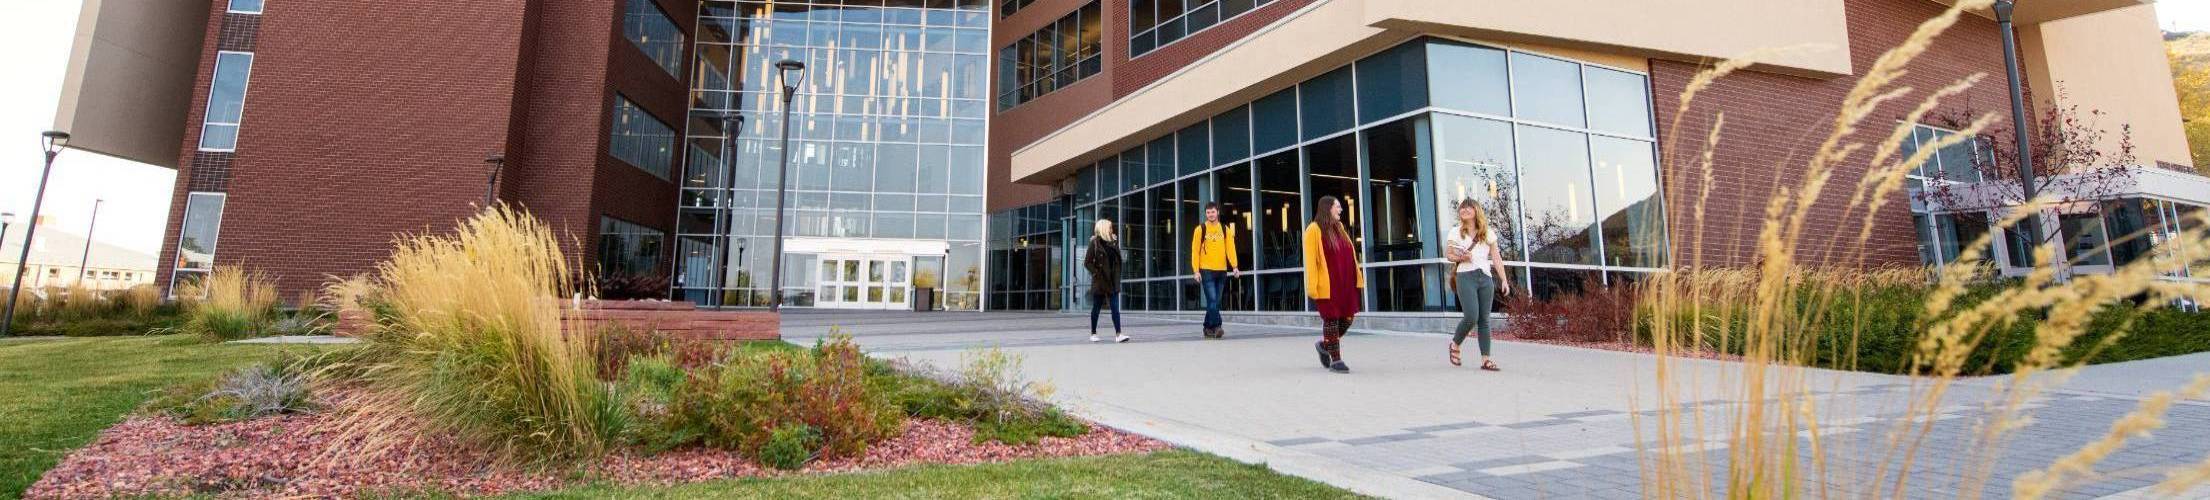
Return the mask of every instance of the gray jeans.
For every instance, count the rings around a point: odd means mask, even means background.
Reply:
[[[1456,293],[1464,316],[1455,329],[1453,340],[1454,344],[1462,344],[1469,332],[1478,331],[1478,346],[1481,356],[1489,356],[1491,351],[1491,327],[1489,319],[1497,287],[1495,279],[1485,272],[1477,270],[1456,273]]]

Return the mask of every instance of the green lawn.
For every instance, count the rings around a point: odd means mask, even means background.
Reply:
[[[921,466],[887,471],[788,478],[715,481],[665,487],[596,486],[514,497],[553,499],[616,498],[1018,498],[1360,498],[1344,490],[1214,456],[1186,451],[1168,451],[1143,455],[1049,459],[971,466]]]
[[[269,357],[283,347],[200,344],[188,337],[117,337],[57,339],[0,339],[0,498],[16,498],[66,453],[89,442],[99,431],[113,425],[151,396],[151,392],[175,382],[210,376]]]
[[[1229,495],[1250,498],[1356,498],[1345,490],[1200,453],[1170,451],[1145,455],[1036,460],[973,466],[924,466],[877,472],[709,482],[668,487],[590,486],[518,498],[1035,498],[1184,498]],[[89,442],[100,431],[118,422],[164,386],[209,376],[269,358],[283,349],[305,350],[304,346],[210,345],[185,336],[46,339],[0,339],[0,498],[15,498],[65,454]]]

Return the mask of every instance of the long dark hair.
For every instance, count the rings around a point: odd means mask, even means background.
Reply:
[[[1335,196],[1330,195],[1321,197],[1317,203],[1314,218],[1315,222],[1323,231],[1333,234],[1339,234],[1348,239],[1348,235],[1340,219],[1334,212],[1334,208],[1342,205],[1341,201]]]

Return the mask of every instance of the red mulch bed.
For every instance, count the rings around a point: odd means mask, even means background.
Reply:
[[[1544,336],[1529,338],[1513,335],[1507,327],[1493,334],[1492,339],[1542,344],[1636,353],[1649,354],[1655,352],[1652,347],[1624,340],[1594,340],[1572,339]],[[1676,349],[1669,354],[1674,358],[1738,361],[1741,356],[1715,351],[1703,351]]]
[[[689,449],[649,455],[617,451],[578,471],[537,469],[505,465],[450,438],[425,437],[409,445],[376,452],[350,452],[329,415],[288,415],[227,424],[188,426],[166,417],[136,416],[104,431],[94,442],[68,456],[26,491],[26,498],[66,498],[207,495],[227,497],[337,497],[434,491],[467,496],[554,489],[595,480],[632,484],[665,484],[729,478],[773,477],[794,474],[837,473],[925,464],[975,464],[1028,458],[1084,456],[1149,452],[1167,449],[1166,443],[1094,425],[1090,433],[1074,438],[1045,438],[1030,447],[972,443],[973,430],[956,422],[909,419],[900,435],[870,447],[863,456],[813,462],[798,472],[767,469],[729,450]]]

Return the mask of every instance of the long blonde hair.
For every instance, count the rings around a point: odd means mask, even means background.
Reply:
[[[1462,198],[1456,205],[1457,210],[1463,210],[1467,208],[1473,208],[1472,225],[1468,225],[1463,217],[1455,217],[1460,235],[1477,240],[1485,240],[1489,236],[1491,228],[1485,212],[1476,200],[1470,198]]]
[[[1110,219],[1100,219],[1096,221],[1094,227],[1094,232],[1095,236],[1108,242],[1117,242],[1117,236],[1113,229],[1113,223]]]

